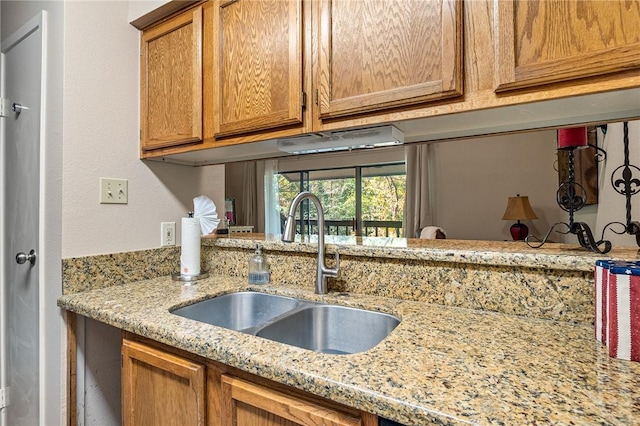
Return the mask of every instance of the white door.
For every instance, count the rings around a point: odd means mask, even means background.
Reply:
[[[39,257],[40,164],[42,79],[43,66],[43,13],[30,21],[1,43],[2,75],[2,95],[4,106],[2,152],[2,178],[4,185],[2,205],[2,244],[2,248],[3,348],[2,388],[9,397],[8,404],[3,410],[3,423],[11,425],[35,425],[40,423],[39,412]]]

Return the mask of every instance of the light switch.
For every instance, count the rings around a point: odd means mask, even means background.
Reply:
[[[100,204],[128,204],[128,181],[124,179],[100,178]]]

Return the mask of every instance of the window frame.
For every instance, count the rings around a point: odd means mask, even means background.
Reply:
[[[354,232],[357,237],[362,236],[365,229],[365,222],[363,218],[362,203],[362,189],[363,169],[382,167],[402,166],[404,170],[403,174],[406,180],[406,163],[403,161],[393,161],[395,162],[345,166],[330,168],[320,168],[300,170],[294,170],[283,172],[278,171],[278,174],[283,176],[291,182],[286,176],[298,174],[299,192],[310,190],[310,180],[328,180],[332,178],[310,179],[310,175],[314,172],[344,170],[354,170],[355,190],[355,217]],[[313,227],[310,215],[310,204],[308,200],[303,200],[298,211],[296,221],[300,224],[301,235],[313,235],[312,232]],[[402,236],[405,224],[401,223],[400,227],[396,227],[397,231],[397,236]],[[384,174],[368,174],[366,177],[386,176]],[[391,175],[401,175],[398,173],[388,174]],[[327,235],[333,235],[328,232]],[[386,233],[388,235],[388,227]]]

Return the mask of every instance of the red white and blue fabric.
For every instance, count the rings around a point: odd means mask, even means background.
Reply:
[[[607,298],[608,288],[608,280],[609,268],[612,261],[608,260],[598,260],[596,263],[594,273],[595,282],[594,287],[594,304],[595,309],[594,322],[595,338],[603,344],[607,346],[607,314],[608,302]]]
[[[621,359],[636,361],[640,361],[640,262],[612,262],[609,266],[607,300],[607,344],[610,356]]]

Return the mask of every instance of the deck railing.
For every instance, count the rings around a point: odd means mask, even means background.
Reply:
[[[363,236],[398,237],[402,236],[402,221],[368,220],[363,220]],[[345,236],[356,235],[356,228],[354,220],[325,220],[325,235],[338,235]],[[306,220],[305,223],[311,226],[311,234],[317,234],[317,220],[313,219],[311,220]],[[297,232],[301,234],[300,220],[296,220],[296,226]]]

